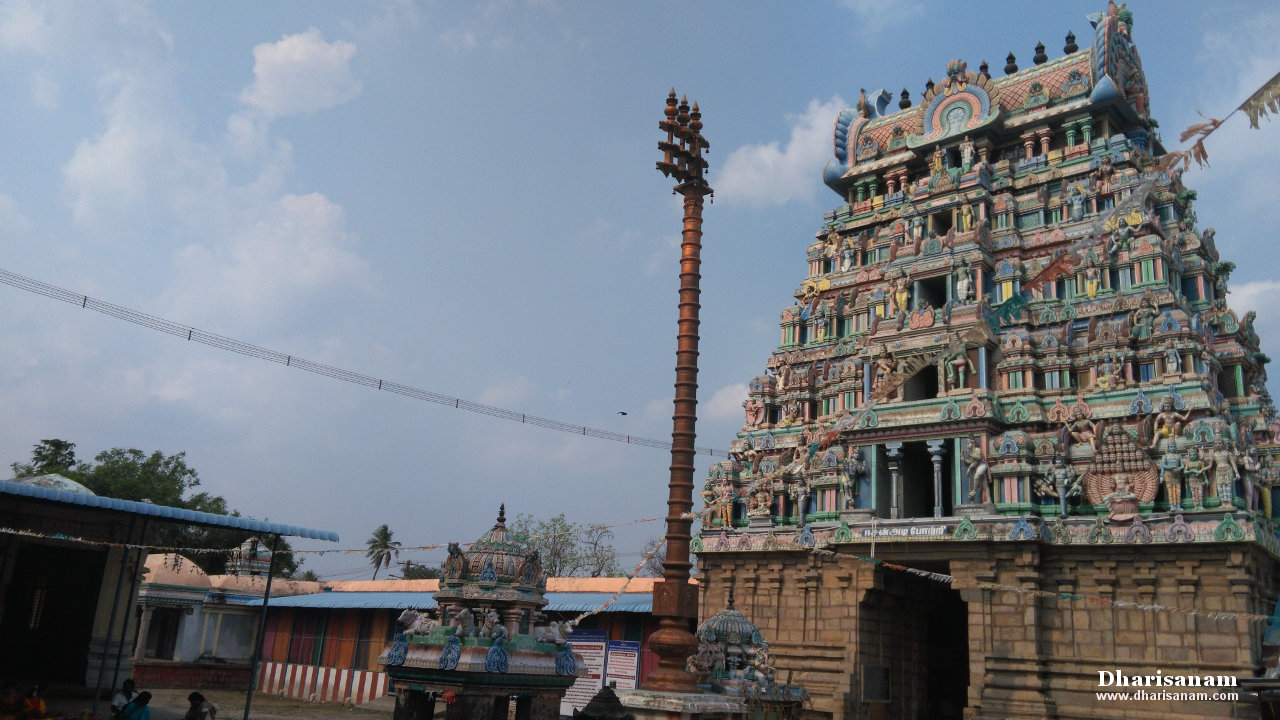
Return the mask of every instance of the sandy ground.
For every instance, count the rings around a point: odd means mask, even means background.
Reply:
[[[250,717],[256,720],[277,720],[303,718],[322,720],[390,720],[393,714],[394,698],[385,697],[355,708],[347,708],[337,703],[313,703],[255,693],[252,700]],[[152,690],[152,720],[180,720],[190,706],[186,698],[190,689],[166,690]],[[201,692],[218,708],[217,720],[237,720],[244,717],[245,691],[210,690]],[[52,716],[82,718],[82,713],[92,706],[88,698],[65,698],[49,697],[46,701]],[[104,700],[99,703],[99,719],[109,719],[109,701]]]

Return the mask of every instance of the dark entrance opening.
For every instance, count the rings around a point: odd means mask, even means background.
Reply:
[[[903,445],[899,475],[902,495],[901,518],[933,517],[935,504],[934,491],[934,471],[932,457],[925,442],[910,442]],[[942,490],[942,516],[950,516],[953,511],[953,487],[947,472],[947,457],[944,452],[942,468],[943,473]]]
[[[967,607],[957,592],[946,585],[898,571],[879,569],[877,573],[883,581],[859,604],[858,685],[861,701],[871,707],[871,717],[904,718],[929,718],[933,720],[961,720],[967,701],[969,654]],[[941,573],[948,573],[947,564],[913,562],[913,566]]]
[[[86,675],[89,645],[106,554],[102,552],[43,545],[22,545],[17,550],[12,576],[0,619],[0,646],[13,651],[0,653],[0,676],[82,684],[86,683]]]
[[[918,290],[917,299],[928,302],[930,306],[936,309],[941,308],[948,302],[948,280],[946,274],[920,280],[917,285]]]
[[[908,401],[931,399],[937,397],[939,392],[937,371],[933,366],[927,366],[916,373],[903,384],[903,400]]]

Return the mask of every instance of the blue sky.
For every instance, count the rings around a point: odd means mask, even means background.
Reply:
[[[0,268],[225,336],[400,383],[556,419],[654,438],[670,437],[680,206],[654,165],[662,105],[671,86],[702,104],[715,199],[705,214],[699,444],[725,448],[740,424],[745,388],[778,341],[777,318],[805,274],[804,249],[836,197],[819,182],[836,114],[866,88],[919,93],[957,57],[1001,71],[1008,51],[1028,67],[1038,40],[1059,57],[1067,29],[1085,41],[1102,2],[1057,4],[900,2],[888,13],[884,3],[572,2],[57,3],[0,0],[0,134]],[[70,439],[86,457],[113,445],[187,454],[206,486],[246,514],[339,531],[344,549],[359,547],[377,525],[387,522],[406,546],[474,539],[491,523],[500,501],[512,512],[618,524],[664,514],[669,454],[497,421],[214,350],[4,286],[0,290],[0,462],[24,461],[40,438]],[[1202,113],[1219,118],[1280,69],[1280,5],[1268,2],[1132,2],[1134,31],[1167,147]],[[1280,282],[1271,244],[1279,219],[1280,127],[1267,121],[1256,131],[1237,115],[1207,141],[1212,167],[1188,172],[1201,226],[1215,226],[1223,257],[1237,261],[1231,307],[1257,310],[1266,351],[1280,359]],[[320,574],[351,578],[371,571],[358,555],[308,559]],[[630,565],[660,523],[619,526],[616,543]],[[434,563],[440,552],[407,556]]]

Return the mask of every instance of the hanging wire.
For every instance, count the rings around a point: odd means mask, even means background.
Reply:
[[[475,402],[378,378],[320,363],[212,333],[124,307],[105,302],[5,270],[0,267],[0,283],[74,305],[170,335],[230,352],[295,368],[341,381],[392,393],[419,400],[500,419],[586,437],[663,450],[671,450],[671,442],[627,434],[546,418]],[[696,447],[695,453],[727,458],[727,451],[708,447]]]

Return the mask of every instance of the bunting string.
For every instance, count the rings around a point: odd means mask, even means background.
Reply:
[[[1056,601],[1062,603],[1082,603],[1085,608],[1134,610],[1151,613],[1201,617],[1216,622],[1243,620],[1256,624],[1279,624],[1280,616],[1241,612],[1209,611],[1152,603],[1116,600],[1107,597],[1049,591],[985,581],[970,581],[947,574],[902,565],[874,557],[865,557],[819,548],[813,548],[808,551],[815,556],[841,561],[863,562],[889,570],[956,587],[975,587],[982,590],[1013,593],[1019,596]],[[160,547],[144,544],[95,541],[58,533],[50,534],[16,528],[0,527],[0,534],[107,548],[146,549],[158,552],[187,555],[206,554],[238,554],[239,549]],[[641,570],[665,545],[665,537],[645,554],[620,589],[601,605],[578,616],[575,623],[602,611],[613,603],[624,593]],[[367,549],[313,551],[293,550],[294,554],[365,553]],[[435,550],[447,545],[438,543],[399,549],[403,552]],[[646,518],[605,527],[656,521],[660,518]],[[271,551],[263,547],[260,552],[267,553]]]

